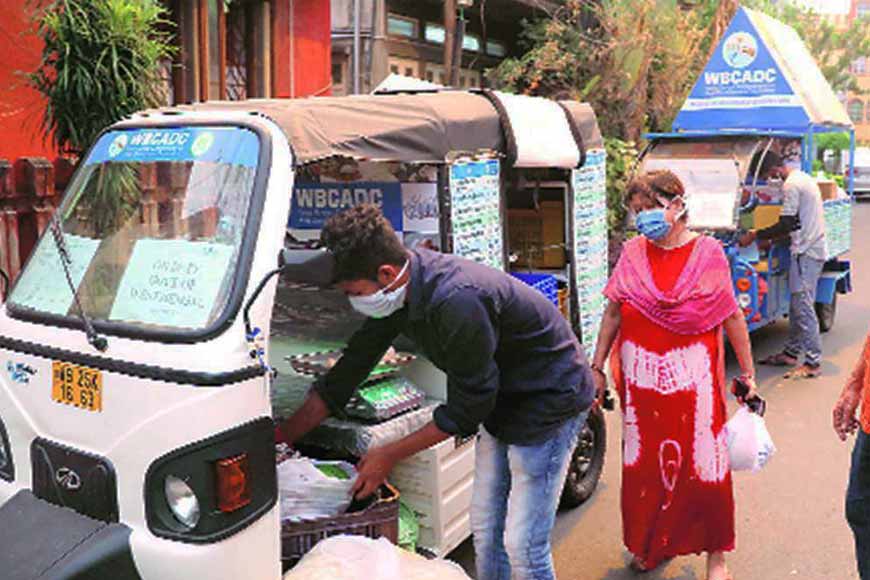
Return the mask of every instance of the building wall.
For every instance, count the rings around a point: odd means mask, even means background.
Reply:
[[[35,32],[28,6],[33,0],[3,0],[0,4],[0,44],[3,48],[0,52],[0,144],[0,159],[30,156],[54,157],[56,153],[50,143],[44,141],[41,135],[40,126],[45,103],[41,95],[29,87],[22,71],[33,71],[38,65],[41,57],[42,43]]]
[[[443,37],[444,19],[444,2],[436,0],[359,0],[360,12],[361,61],[360,66],[361,92],[369,92],[391,72],[443,84],[446,80]],[[453,86],[464,88],[486,86],[485,71],[499,64],[505,57],[518,55],[519,49],[515,42],[521,31],[521,19],[543,15],[540,2],[512,0],[490,0],[484,4],[478,1],[466,13],[466,31],[469,43],[463,51],[461,71]],[[334,94],[348,94],[352,92],[353,0],[331,0],[333,49],[332,79]]]
[[[215,99],[235,99],[249,97],[294,97],[328,93],[330,82],[330,8],[328,0],[235,0],[228,13],[223,10],[223,0],[165,0],[175,27],[179,49],[174,63],[164,62],[166,104]],[[42,139],[40,125],[46,103],[39,93],[28,86],[25,74],[36,69],[41,59],[42,43],[36,33],[33,18],[34,0],[1,0],[0,6],[0,101],[0,160],[31,156],[54,157],[58,154],[50,144]]]
[[[846,96],[845,103],[856,128],[856,136],[860,144],[870,146],[870,53],[852,63],[852,72],[856,75],[862,93],[851,93]],[[849,16],[850,22],[860,17],[870,18],[870,0],[851,0],[851,8]]]

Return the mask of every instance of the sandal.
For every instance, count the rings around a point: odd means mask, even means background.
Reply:
[[[629,568],[634,572],[638,574],[646,573],[651,571],[655,568],[650,567],[637,557],[633,557],[629,564]]]
[[[758,361],[761,365],[776,366],[780,367],[789,366],[796,366],[799,360],[785,352],[781,352],[774,355],[772,355]]]
[[[812,366],[805,364],[798,368],[784,374],[784,378],[797,380],[804,379],[810,379],[819,377],[821,373],[819,366]]]
[[[655,565],[649,565],[642,560],[635,556],[633,556],[629,564],[630,569],[637,574],[642,574],[650,572],[659,568],[670,562],[674,558],[666,558],[657,564]]]

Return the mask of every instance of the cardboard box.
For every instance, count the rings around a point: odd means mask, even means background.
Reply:
[[[836,182],[829,180],[819,180],[818,185],[822,195],[822,200],[832,200],[837,199],[838,191]]]
[[[564,248],[559,246],[565,244],[565,226],[564,203],[556,201],[541,202],[541,210],[525,209],[508,209],[508,235],[510,253],[518,255],[519,259],[514,265],[524,267],[549,269],[564,268],[566,263]]]
[[[753,210],[752,215],[753,219],[752,227],[755,229],[763,229],[774,225],[779,219],[782,207],[781,205],[759,205]]]

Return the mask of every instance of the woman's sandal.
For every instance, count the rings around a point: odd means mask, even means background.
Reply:
[[[642,574],[650,572],[663,566],[672,560],[674,558],[667,558],[652,567],[635,556],[633,556],[629,564],[629,568],[634,572],[638,574]]]

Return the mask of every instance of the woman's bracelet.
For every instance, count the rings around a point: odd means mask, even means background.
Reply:
[[[592,370],[602,374],[602,375],[606,375],[606,373],[603,368],[596,363],[594,363],[594,362],[589,365]]]

